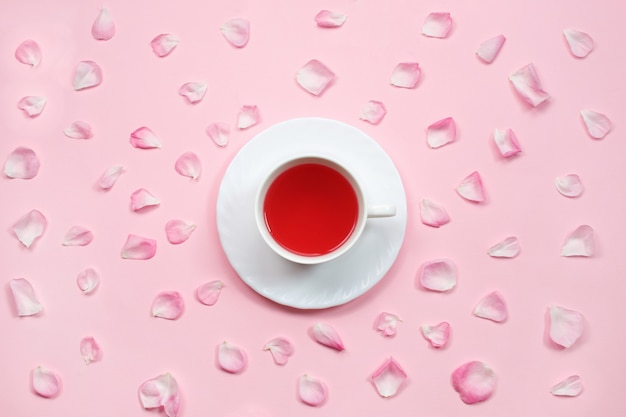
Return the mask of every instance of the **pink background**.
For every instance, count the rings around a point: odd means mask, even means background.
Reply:
[[[3,161],[17,145],[34,148],[42,162],[38,177],[28,181],[0,178],[0,278],[3,288],[0,298],[0,407],[6,416],[148,416],[138,402],[137,389],[143,381],[169,371],[177,378],[182,394],[181,416],[407,415],[418,416],[626,416],[624,386],[626,334],[623,330],[626,258],[624,179],[626,175],[624,130],[626,7],[621,1],[519,1],[483,0],[478,2],[354,1],[107,1],[118,30],[110,42],[95,42],[89,31],[101,4],[94,1],[24,1],[0,4],[0,157]],[[347,305],[322,311],[298,311],[264,300],[242,282],[229,265],[219,243],[215,221],[216,196],[223,172],[239,149],[257,133],[277,122],[302,116],[324,116],[358,126],[380,143],[395,162],[406,189],[409,216],[405,243],[393,268],[373,290]],[[452,370],[468,360],[483,360],[497,372],[498,386],[493,398],[472,407],[461,402],[449,383]],[[544,338],[546,309],[553,304],[583,312],[588,326],[582,340],[568,350],[555,349]],[[453,259],[459,268],[459,285],[449,294],[430,293],[416,286],[415,275],[423,262],[442,257]],[[551,100],[536,110],[518,99],[507,76],[532,61]],[[410,375],[406,385],[394,399],[380,399],[367,378],[391,355]],[[315,57],[338,74],[334,84],[320,97],[313,97],[295,83],[296,70]],[[17,319],[8,289],[9,279],[28,278],[45,308],[40,316]],[[10,231],[12,224],[34,207],[46,214],[49,224],[45,234],[31,249],[23,248]],[[597,254],[592,258],[574,259],[559,256],[565,236],[583,223],[596,229]],[[510,320],[500,325],[471,315],[477,300],[492,290],[500,290],[509,305]],[[150,317],[150,306],[156,293],[175,289],[185,296],[186,312],[175,322]],[[241,375],[226,374],[215,366],[215,347],[224,340],[245,347],[249,365]],[[303,405],[296,397],[296,381],[303,372],[323,379],[329,387],[329,399],[320,409]],[[61,395],[51,400],[38,397],[30,389],[30,371],[39,364],[57,371],[64,381]],[[427,148],[424,131],[430,123],[452,115],[459,130],[457,142],[437,150]],[[81,60],[94,60],[102,66],[105,79],[100,87],[75,93],[71,85],[74,66]],[[158,240],[157,256],[148,261],[121,260],[120,250],[129,232]],[[495,127],[514,129],[524,152],[512,160],[502,160],[488,138]],[[335,326],[348,348],[340,354],[312,342],[306,330],[320,320]],[[598,110],[613,119],[614,129],[604,140],[591,140],[578,117],[582,109]],[[454,190],[459,181],[477,169],[484,179],[488,201],[477,206],[462,200]],[[220,34],[220,24],[237,16],[251,21],[251,40],[242,50],[231,47]],[[567,50],[561,30],[572,27],[592,34],[597,48],[585,59],[575,59]],[[424,72],[416,90],[397,89],[388,83],[397,62],[418,61]],[[424,226],[419,220],[419,202],[424,196],[444,204],[453,220],[438,230]],[[422,37],[421,24],[432,11],[450,11],[455,25],[447,40]],[[450,344],[440,351],[429,347],[418,327],[445,320],[453,326]],[[163,225],[174,217],[197,222],[198,228],[188,241],[175,247],[167,242]],[[262,345],[275,336],[288,337],[296,352],[285,367],[276,366]],[[146,124],[162,138],[163,149],[144,152],[129,146],[129,133]],[[16,46],[29,37],[41,44],[44,62],[34,70],[13,58]],[[196,151],[204,166],[198,182],[177,175],[173,162],[185,151]],[[586,190],[579,199],[566,199],[555,190],[554,177],[570,173],[580,174]],[[481,42],[502,32],[508,39],[492,66],[480,62],[473,53]],[[553,398],[549,387],[574,373],[581,375],[586,390],[577,398]],[[484,252],[509,235],[519,236],[523,252],[513,260],[492,259]],[[208,308],[193,299],[196,286],[218,278],[226,284],[218,304]],[[142,186],[161,198],[161,206],[145,214],[129,210],[129,194]],[[65,232],[75,223],[89,227],[96,236],[87,247],[62,247]],[[192,107],[176,92],[184,82],[201,80],[210,84],[204,101]],[[402,317],[396,337],[384,338],[372,329],[375,317],[384,310]],[[357,119],[361,107],[370,99],[383,101],[389,113],[377,127]],[[16,107],[17,100],[26,95],[47,95],[48,103],[40,117],[28,119]],[[85,297],[76,286],[76,274],[92,265],[103,279],[97,293]],[[211,121],[227,121],[234,129],[227,148],[217,148],[204,131]],[[79,340],[93,335],[103,348],[103,360],[85,367],[79,351]],[[348,14],[344,27],[332,30],[316,28],[313,18],[323,8]],[[168,31],[182,40],[166,59],[154,56],[149,40]],[[257,126],[241,131],[234,128],[240,106],[258,104],[263,119]],[[83,142],[65,137],[62,130],[75,120],[87,120],[94,128],[95,138]],[[102,171],[117,163],[127,170],[109,193],[94,188]]]

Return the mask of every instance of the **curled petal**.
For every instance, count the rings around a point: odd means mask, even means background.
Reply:
[[[584,322],[584,317],[580,312],[557,306],[551,306],[549,311],[550,315],[550,319],[549,334],[552,341],[557,344],[565,348],[571,347],[583,334],[585,325]]]
[[[38,66],[41,62],[42,54],[40,46],[33,40],[27,39],[19,45],[15,52],[15,56],[17,60],[21,63],[32,66],[33,68]]]
[[[111,39],[115,34],[116,29],[115,24],[107,8],[102,7],[99,14],[93,23],[91,30],[92,36],[97,40],[102,40],[106,41]]]
[[[550,98],[550,95],[543,90],[537,74],[533,64],[531,63],[515,72],[508,77],[510,81],[521,98],[525,100],[529,104],[535,108]]]
[[[9,156],[5,162],[4,173],[7,177],[15,179],[32,179],[37,175],[40,167],[40,162],[35,152],[31,149],[24,147],[17,147]]]
[[[311,334],[314,340],[323,345],[339,351],[341,351],[345,349],[344,345],[339,335],[334,328],[327,324],[320,322],[311,327]]]
[[[439,227],[446,224],[451,220],[447,212],[443,206],[426,198],[422,199],[420,208],[421,208],[420,214],[422,223],[426,225],[438,228]]]
[[[170,34],[160,34],[154,38],[151,42],[151,46],[154,53],[159,57],[164,57],[168,55],[175,49],[179,42],[179,40],[177,36]]]
[[[175,244],[179,244],[184,242],[189,239],[189,238],[197,226],[193,223],[187,222],[183,220],[174,219],[167,222],[165,228],[167,238],[170,243]]]
[[[450,117],[448,117],[431,124],[427,129],[427,143],[432,148],[438,148],[452,142],[456,139],[456,125],[454,119]]]
[[[591,36],[584,32],[572,29],[565,29],[563,33],[568,45],[570,51],[575,57],[580,58],[584,58],[593,50],[594,46],[594,42]]]
[[[255,125],[259,122],[260,118],[260,113],[256,105],[244,105],[240,110],[238,117],[238,129],[245,129],[251,127]]]
[[[103,173],[98,181],[98,185],[102,190],[107,190],[113,187],[113,186],[124,171],[123,166],[116,165],[109,168]]]
[[[79,288],[84,294],[88,294],[94,291],[98,287],[100,280],[99,274],[92,268],[87,268],[79,273],[76,280]]]
[[[199,301],[203,304],[208,306],[212,306],[217,303],[223,287],[224,287],[224,283],[220,280],[215,280],[210,282],[203,284],[196,289],[196,296]]]
[[[209,136],[217,146],[224,147],[228,144],[229,140],[230,132],[230,127],[227,123],[219,122],[215,122],[209,124],[206,131]]]
[[[321,10],[315,17],[316,25],[323,28],[334,28],[342,26],[347,19],[347,15],[326,10]]]
[[[457,191],[460,196],[469,201],[480,203],[486,200],[483,184],[479,173],[475,171],[465,178],[461,182],[457,187]]]
[[[37,299],[33,288],[29,281],[23,278],[19,278],[17,279],[13,279],[9,281],[9,285],[18,316],[22,317],[35,315],[41,312],[43,308]]]
[[[418,63],[410,62],[405,63],[399,63],[394,69],[391,76],[391,84],[397,87],[406,88],[415,88],[419,81],[421,74],[421,69]]]
[[[149,128],[144,126],[139,128],[132,132],[130,138],[130,142],[133,147],[141,149],[145,149],[160,148],[161,144],[159,137]]]
[[[85,246],[92,242],[94,236],[92,232],[88,229],[82,226],[75,225],[70,228],[67,232],[64,238],[63,245],[66,246]]]
[[[572,257],[576,256],[585,257],[589,257],[593,256],[595,243],[594,242],[594,229],[587,225],[581,225],[573,232],[568,236],[563,246],[562,245],[561,255],[565,257]]]
[[[74,121],[69,127],[64,130],[64,134],[68,137],[75,139],[89,139],[93,137],[93,132],[91,126],[87,122],[81,121]]]
[[[236,18],[228,21],[223,24],[220,28],[223,35],[229,43],[238,48],[244,47],[248,43],[250,35],[250,23],[248,20],[241,18]]]
[[[564,196],[573,198],[578,197],[581,195],[584,189],[582,182],[579,176],[575,174],[568,174],[568,175],[557,177],[555,180],[555,185],[558,191]]]
[[[489,256],[493,257],[504,258],[512,258],[518,255],[520,251],[520,247],[519,242],[517,237],[511,236],[491,247],[488,251]]]
[[[57,396],[61,389],[61,379],[57,373],[42,366],[39,366],[33,370],[32,379],[32,387],[36,394],[45,398],[51,398]]]
[[[278,337],[271,340],[265,344],[263,350],[269,350],[276,364],[280,365],[284,365],[287,363],[288,359],[293,353],[293,347],[291,343],[285,338]]]
[[[151,259],[156,253],[157,244],[155,240],[146,238],[131,234],[129,234],[121,252],[121,256],[123,259],[144,260]]]
[[[194,179],[194,180],[198,178],[201,172],[201,163],[199,157],[195,153],[191,152],[186,152],[177,159],[175,165],[175,169],[180,175],[188,177]]]
[[[202,100],[206,93],[208,86],[207,82],[187,82],[181,86],[179,90],[179,94],[186,98],[189,103],[193,104],[198,102]]]
[[[169,291],[167,292],[162,292],[157,295],[153,301],[152,306],[152,316],[170,320],[176,320],[184,313],[184,302],[182,296],[177,291]]]
[[[223,341],[218,348],[218,363],[221,369],[230,373],[239,373],[243,371],[247,363],[246,353],[242,348],[226,341]]]
[[[484,298],[479,301],[474,310],[474,315],[478,317],[490,320],[498,323],[506,321],[508,317],[508,310],[504,299],[498,291],[495,291],[485,296]]]
[[[37,116],[42,113],[47,101],[46,97],[42,96],[26,96],[21,99],[18,103],[18,108],[22,110],[27,116],[32,118]]]
[[[371,379],[377,392],[380,396],[385,398],[394,396],[396,394],[407,379],[407,374],[396,360],[390,357],[371,375]]]
[[[595,139],[602,139],[609,133],[612,128],[612,123],[610,119],[605,115],[601,113],[595,111],[589,110],[584,110],[580,112],[587,131],[590,136]]]
[[[47,226],[47,221],[44,215],[39,210],[31,210],[31,211],[19,219],[13,226],[13,231],[20,242],[27,248],[31,246],[35,240],[42,236]]]
[[[579,395],[583,392],[583,387],[582,382],[580,376],[576,375],[573,375],[558,383],[551,388],[551,393],[556,396],[565,396],[574,397]]]
[[[450,290],[456,286],[457,278],[457,273],[455,264],[451,260],[443,259],[435,260],[424,263],[420,270],[419,276],[420,284],[425,288],[433,291],[437,291],[441,292]]]
[[[505,130],[501,129],[495,129],[493,135],[493,139],[500,153],[504,158],[508,158],[517,154],[521,152],[521,148],[513,131],[510,128]]]
[[[375,326],[376,330],[380,331],[383,336],[394,336],[397,332],[397,322],[402,321],[397,315],[389,313],[383,312],[376,317]]]
[[[451,30],[452,25],[452,21],[450,13],[444,12],[435,12],[428,15],[424,23],[422,28],[422,32],[425,36],[437,38],[446,38]]]
[[[73,87],[76,91],[93,87],[100,85],[102,81],[102,71],[99,65],[92,61],[80,61],[76,67],[74,76]]]
[[[167,417],[176,417],[180,406],[180,396],[178,384],[174,377],[171,374],[167,373],[144,382],[139,388],[139,398],[142,406],[146,409],[150,409],[162,407]]]
[[[324,382],[307,374],[303,374],[299,379],[298,386],[298,395],[301,401],[306,404],[312,406],[320,406],[325,402],[328,394],[328,390]]]
[[[491,63],[494,61],[506,40],[505,36],[501,34],[485,41],[481,44],[476,52],[477,56],[482,60],[487,63]]]
[[[131,210],[138,211],[146,207],[156,206],[160,205],[160,201],[153,195],[148,191],[142,188],[141,188],[131,193]]]
[[[379,101],[371,100],[366,103],[366,104],[361,110],[359,117],[362,120],[367,121],[373,124],[378,124],[383,118],[386,114],[386,109],[383,103]]]
[[[445,347],[448,342],[450,333],[450,324],[446,322],[442,322],[438,324],[433,326],[427,325],[421,325],[421,331],[425,339],[428,340],[433,347],[438,348]]]
[[[459,394],[462,401],[467,404],[472,404],[484,401],[491,397],[496,387],[496,377],[494,371],[485,363],[478,361],[472,361],[462,365],[454,371],[451,378],[453,387]]]
[[[296,75],[296,80],[301,87],[310,93],[317,96],[323,93],[335,78],[335,74],[321,62],[315,59],[312,59],[299,69]]]
[[[101,351],[100,347],[93,337],[86,337],[81,340],[80,345],[80,351],[83,358],[86,364],[88,365],[92,362],[98,361],[100,357]]]

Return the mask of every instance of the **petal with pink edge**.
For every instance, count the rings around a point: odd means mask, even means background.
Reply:
[[[580,196],[583,192],[584,188],[581,180],[579,176],[575,174],[570,174],[562,176],[555,178],[555,185],[559,193],[567,197],[575,198]]]
[[[397,315],[385,312],[381,312],[377,317],[374,325],[376,330],[380,332],[384,336],[388,337],[396,335],[397,331],[397,323],[402,321]]]
[[[506,321],[508,317],[508,310],[504,298],[497,290],[488,294],[480,300],[474,309],[473,314],[477,317],[493,321],[499,323]]]
[[[169,320],[176,320],[184,313],[184,301],[180,293],[173,291],[166,291],[158,294],[153,301],[151,309],[152,316]]]
[[[465,178],[461,182],[457,187],[457,192],[460,196],[469,201],[479,203],[484,202],[486,199],[483,185],[481,177],[479,173],[475,171]]]
[[[532,106],[537,107],[549,99],[550,95],[543,90],[536,71],[532,63],[509,75],[509,79],[515,89],[522,99]]]
[[[513,258],[517,256],[520,252],[520,247],[519,242],[517,237],[513,236],[506,238],[502,241],[491,247],[488,251],[489,256],[499,258]]]
[[[428,37],[441,38],[446,38],[448,35],[452,27],[452,20],[449,12],[433,12],[428,15],[422,27],[422,34]]]
[[[97,40],[101,40],[106,41],[111,39],[115,35],[116,29],[115,24],[110,13],[108,9],[104,7],[102,7],[98,15],[93,23],[91,30],[92,36]]]
[[[26,96],[21,99],[18,103],[18,108],[24,112],[27,116],[32,118],[37,116],[41,114],[46,104],[47,100],[45,96]]]
[[[152,259],[156,253],[157,245],[155,240],[138,236],[133,234],[129,234],[125,243],[121,251],[121,256],[123,259],[142,260]]]
[[[479,47],[476,52],[477,56],[482,60],[487,63],[492,63],[495,59],[499,53],[502,47],[506,40],[504,35],[500,34],[483,42]]]
[[[40,46],[33,40],[27,39],[18,46],[15,52],[15,56],[17,60],[21,63],[32,66],[33,68],[38,66],[40,63],[42,58],[42,54]]]
[[[321,10],[315,17],[316,25],[323,28],[336,28],[342,26],[345,22],[347,18],[347,15],[340,13],[334,12],[327,10]]]
[[[285,365],[292,354],[294,350],[292,344],[286,339],[281,337],[277,337],[267,342],[264,346],[263,350],[268,350],[271,354],[275,363],[279,365]]]
[[[250,23],[248,20],[241,18],[237,18],[226,21],[220,28],[221,31],[226,40],[234,46],[238,48],[244,47],[248,43],[250,36]]]
[[[580,58],[584,58],[593,50],[594,46],[594,42],[591,36],[584,32],[572,29],[567,29],[562,32],[568,45],[570,51],[575,57]]]
[[[612,127],[612,123],[610,119],[605,115],[601,113],[595,111],[589,110],[584,110],[580,112],[587,131],[590,136],[595,139],[602,139],[611,131]]]
[[[187,82],[180,87],[179,92],[180,95],[186,98],[189,103],[194,104],[201,101],[204,97],[206,93],[208,86],[207,82]]]
[[[493,133],[493,138],[494,142],[498,149],[502,157],[507,158],[514,156],[521,152],[521,148],[515,135],[513,131],[509,128],[510,129],[495,129]]]
[[[136,212],[148,207],[157,206],[161,204],[158,198],[157,198],[146,189],[140,188],[132,193],[130,198],[131,202],[130,204],[131,210]]]
[[[407,375],[399,363],[394,358],[390,357],[371,375],[371,380],[376,390],[380,396],[385,398],[392,397],[397,394],[400,389],[407,379]]]
[[[39,366],[33,370],[32,379],[32,387],[35,393],[40,396],[46,398],[52,398],[58,395],[61,389],[61,379],[57,373],[42,366]]]
[[[557,306],[551,306],[549,311],[550,315],[550,319],[549,334],[552,341],[557,344],[565,348],[571,347],[583,334],[585,325],[584,321],[584,317],[580,312]]]
[[[77,64],[75,71],[73,83],[73,88],[77,91],[98,86],[102,81],[102,70],[99,65],[92,61],[82,61]]]
[[[440,259],[438,260],[428,261],[422,265],[419,274],[419,279],[421,286],[429,290],[441,292],[448,291],[455,287],[457,282],[457,274],[456,267],[453,261],[445,259]]]
[[[153,38],[151,42],[151,47],[154,53],[159,57],[166,57],[176,48],[180,41],[178,37],[172,34],[161,34]]]
[[[98,273],[95,269],[91,268],[87,268],[79,273],[76,280],[78,286],[81,291],[85,294],[89,294],[93,292],[98,286],[100,282],[100,277]]]
[[[593,228],[587,225],[581,225],[567,237],[560,254],[565,257],[572,257],[576,256],[583,257],[589,257],[593,256],[595,244],[594,239],[594,232]]]
[[[44,215],[39,210],[31,210],[31,211],[19,219],[13,226],[13,231],[18,239],[25,247],[29,248],[34,242],[34,241],[42,236],[47,226],[47,221]]]
[[[452,117],[448,117],[431,124],[427,129],[427,143],[432,148],[439,148],[456,140],[456,125],[454,120]]]
[[[44,309],[37,299],[33,288],[29,281],[23,278],[9,280],[9,285],[18,316],[23,317],[35,315],[41,312]]]
[[[258,107],[255,105],[243,105],[239,112],[238,119],[238,129],[246,129],[255,125],[259,123],[260,119],[260,113]]]
[[[213,141],[216,145],[220,147],[224,147],[228,144],[230,135],[230,127],[227,123],[219,122],[213,122],[208,125],[206,131],[208,135]]]
[[[176,172],[183,176],[189,177],[194,180],[198,179],[201,173],[201,162],[199,158],[196,153],[190,152],[186,152],[180,156],[175,163],[175,168]]]
[[[65,236],[62,244],[65,246],[85,246],[91,243],[94,237],[92,231],[82,226],[76,225],[70,228],[67,232]]]
[[[167,222],[165,226],[166,236],[169,242],[173,244],[180,244],[188,240],[191,235],[196,228],[196,224],[182,220],[178,219],[174,219]]]
[[[167,373],[144,382],[139,388],[138,392],[141,405],[146,409],[150,409],[163,407],[163,410],[168,417],[176,417],[180,406],[180,396],[178,384],[174,377],[171,374]]]
[[[109,168],[103,173],[98,181],[98,185],[101,189],[106,190],[112,188],[119,178],[124,171],[123,166],[117,165]]]
[[[241,372],[245,369],[247,362],[247,357],[245,352],[242,348],[224,340],[218,347],[218,353],[217,358],[219,367],[226,372],[235,374]]]
[[[84,361],[86,365],[99,360],[101,353],[101,348],[93,337],[84,337],[80,343],[80,351]]]
[[[35,152],[31,149],[24,147],[17,147],[9,156],[5,162],[4,173],[7,177],[14,179],[32,179],[37,175],[40,167],[40,162]]]
[[[425,339],[435,348],[441,348],[446,346],[448,342],[450,333],[450,324],[446,322],[442,322],[438,324],[433,326],[429,325],[421,325],[421,331]]]
[[[383,118],[386,114],[386,109],[384,103],[380,102],[381,101],[369,100],[365,105],[360,112],[359,119],[369,122],[373,124],[378,124]]]
[[[81,121],[74,121],[69,127],[64,130],[64,133],[67,137],[75,139],[89,139],[93,137],[93,133],[92,128],[87,122]]]
[[[212,306],[216,304],[219,299],[224,283],[220,280],[216,280],[200,285],[196,290],[196,298],[203,304],[208,306]]]
[[[422,199],[420,209],[421,209],[420,214],[422,223],[429,226],[437,228],[450,222],[450,218],[447,212],[443,206],[431,200],[425,198]]]
[[[326,323],[319,322],[311,327],[311,335],[315,341],[323,345],[336,350],[341,351],[345,349],[345,348],[340,336],[334,328]]]
[[[159,137],[149,128],[144,126],[137,129],[131,133],[130,140],[131,145],[136,148],[142,149],[146,149],[161,148],[161,142]]]
[[[298,384],[298,398],[305,404],[316,407],[316,406],[320,406],[326,401],[328,394],[328,390],[326,384],[321,380],[304,373],[299,379]]]
[[[581,394],[583,390],[583,387],[581,377],[577,375],[573,375],[560,382],[555,385],[551,388],[551,393],[556,396],[562,396],[575,397]]]
[[[299,69],[296,75],[296,80],[301,87],[310,93],[317,96],[323,93],[330,85],[335,78],[335,74],[319,60],[312,59]]]
[[[490,398],[494,392],[496,387],[496,377],[494,371],[485,363],[478,361],[472,361],[462,365],[453,372],[451,379],[453,387],[459,394],[462,401],[467,404],[472,404],[484,401]]]
[[[402,88],[406,88],[411,89],[416,87],[419,81],[421,74],[421,69],[418,63],[414,62],[406,62],[397,64],[392,73],[390,81],[392,85]]]

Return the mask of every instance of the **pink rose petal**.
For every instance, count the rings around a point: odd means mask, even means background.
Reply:
[[[73,88],[77,91],[97,86],[101,84],[102,80],[102,71],[98,64],[92,61],[81,61],[76,66],[73,84]]]
[[[551,393],[556,396],[562,396],[575,397],[581,394],[583,390],[582,382],[580,376],[576,375],[573,375],[558,383],[551,388]]]
[[[301,87],[310,93],[317,96],[323,93],[327,89],[335,78],[335,74],[321,62],[315,59],[312,59],[299,69],[296,75],[296,80]]]
[[[151,259],[156,253],[157,244],[155,240],[142,237],[137,235],[129,234],[121,252],[121,256],[123,259],[144,260]]]
[[[397,315],[389,313],[383,312],[377,316],[375,323],[375,329],[380,332],[382,335],[387,337],[396,335],[397,331],[397,322],[402,321]]]
[[[483,185],[482,180],[479,173],[475,171],[465,178],[457,187],[457,191],[460,196],[469,201],[479,203],[484,202],[486,198]]]
[[[250,35],[250,23],[248,20],[241,18],[236,18],[228,21],[223,24],[220,28],[221,32],[228,42],[229,42],[234,46],[238,48],[244,47],[248,43]]]
[[[145,208],[160,205],[160,201],[153,195],[148,191],[142,188],[140,188],[133,192],[130,197],[131,203],[130,202],[131,210],[136,212]]]
[[[239,112],[238,119],[238,129],[246,129],[255,125],[259,123],[260,117],[260,113],[256,105],[243,105]]]
[[[184,301],[180,293],[173,291],[166,291],[158,294],[153,301],[151,309],[152,316],[169,320],[176,320],[184,313]]]
[[[189,239],[189,238],[197,226],[193,223],[188,222],[183,220],[175,219],[167,222],[165,228],[167,238],[170,243],[175,244],[179,244],[184,242]]]
[[[99,360],[101,353],[101,349],[100,347],[93,337],[84,337],[80,343],[80,351],[84,361],[88,365],[91,363]]]
[[[359,117],[362,120],[369,122],[373,124],[378,124],[383,118],[386,114],[386,109],[383,103],[379,101],[371,100],[366,103],[366,104],[361,110]]]
[[[421,69],[418,63],[408,62],[397,64],[392,73],[390,83],[395,86],[403,88],[407,88],[411,89],[416,87],[419,81],[421,74]]]
[[[160,34],[154,38],[151,42],[151,46],[154,53],[159,57],[165,57],[171,53],[176,47],[180,41],[177,36],[170,34]]]
[[[495,390],[496,386],[496,377],[494,372],[489,366],[482,362],[478,361],[472,361],[462,365],[454,371],[451,378],[453,387],[459,394],[462,401],[467,404],[472,404],[484,401],[490,398]]]
[[[65,246],[85,246],[92,242],[94,237],[92,232],[88,229],[82,226],[76,225],[70,228],[67,232],[65,236],[62,244]]]
[[[579,176],[575,174],[568,174],[568,175],[557,177],[555,180],[555,185],[558,191],[564,196],[574,198],[579,197],[582,193],[584,189],[582,182]]]
[[[431,124],[427,129],[427,143],[432,148],[439,148],[456,140],[456,125],[454,120],[452,117],[448,117]]]
[[[37,299],[33,288],[29,281],[23,278],[9,280],[9,285],[18,316],[22,317],[35,315],[41,312],[43,308]]]
[[[240,347],[230,343],[231,342],[223,341],[218,348],[218,364],[222,370],[234,374],[242,372],[245,368],[247,363],[246,352]]]
[[[444,259],[425,262],[422,266],[419,273],[419,279],[421,286],[429,290],[442,292],[450,290],[456,286],[457,280],[457,274],[456,267],[453,261]]]
[[[502,241],[491,247],[488,251],[489,256],[493,257],[502,258],[513,258],[517,256],[520,252],[520,247],[519,242],[517,237],[512,236],[506,238]]]
[[[209,136],[217,146],[224,147],[228,144],[229,140],[230,132],[230,127],[227,123],[219,122],[215,122],[209,124],[206,131]]]
[[[550,306],[550,317],[549,334],[552,341],[557,344],[565,348],[571,347],[583,334],[585,325],[584,321],[584,317],[580,312],[557,306]]]
[[[396,360],[390,357],[371,375],[371,379],[378,394],[382,397],[386,398],[395,396],[405,382],[407,378],[407,374]]]
[[[123,166],[117,165],[109,168],[103,173],[98,181],[98,185],[102,190],[107,190],[113,187],[113,186],[124,171]]]
[[[40,396],[46,398],[51,398],[57,396],[61,389],[61,379],[57,373],[42,366],[39,366],[33,370],[32,379],[32,387],[35,393]]]
[[[224,283],[220,280],[215,280],[210,282],[203,284],[196,289],[196,296],[199,301],[203,304],[208,306],[212,306],[217,303],[223,287],[224,287]]]
[[[438,228],[439,227],[446,224],[451,220],[447,212],[443,206],[426,198],[422,199],[420,209],[421,209],[420,214],[422,223],[429,226]]]
[[[435,12],[428,15],[424,23],[422,28],[422,32],[425,36],[437,38],[446,38],[451,30],[452,25],[452,21],[450,13],[444,12]]]
[[[291,343],[285,338],[278,337],[271,340],[265,344],[263,350],[269,350],[276,364],[280,365],[284,365],[287,363],[288,359],[293,353],[293,347]]]
[[[145,409],[150,409],[163,407],[163,410],[168,417],[176,417],[180,406],[180,396],[178,384],[174,377],[171,374],[167,373],[144,382],[140,387],[138,391],[141,404]]]
[[[84,294],[88,294],[94,291],[98,286],[100,281],[100,277],[96,270],[92,268],[87,268],[79,273],[76,280],[79,288]]]
[[[500,51],[503,45],[506,40],[505,36],[501,34],[485,41],[481,44],[476,52],[477,56],[482,60],[487,63],[492,63],[495,59]]]
[[[91,126],[87,122],[81,121],[74,121],[69,127],[64,130],[64,133],[67,137],[75,139],[89,139],[93,137],[93,132]]]
[[[314,407],[322,405],[326,401],[328,394],[328,390],[325,383],[319,379],[306,374],[304,374],[299,378],[298,385],[298,395],[301,401],[306,404]]]
[[[347,15],[327,10],[321,10],[315,17],[316,25],[323,28],[334,28],[342,26],[347,19]]]
[[[179,94],[186,98],[189,103],[193,104],[201,101],[204,97],[206,93],[208,86],[207,82],[187,82],[181,86],[179,90]]]
[[[149,128],[144,126],[137,129],[131,133],[130,140],[131,145],[136,148],[142,149],[146,149],[161,148],[161,143],[159,137]]]
[[[42,54],[40,46],[33,40],[27,39],[19,45],[15,52],[15,56],[17,60],[21,63],[32,66],[33,68],[38,66],[40,63],[42,58]]]
[[[329,325],[321,322],[320,322],[311,327],[311,334],[314,340],[323,345],[339,351],[341,351],[345,349],[344,345],[339,335],[335,329]]]
[[[175,163],[175,169],[180,175],[188,177],[194,180],[198,179],[200,175],[201,171],[201,162],[199,158],[195,153],[191,152],[186,152],[180,156]]]
[[[515,89],[522,99],[535,108],[550,98],[550,95],[543,90],[537,74],[533,64],[531,63],[515,72],[510,75],[509,78]]]
[[[563,33],[567,43],[570,51],[575,57],[580,58],[584,58],[593,50],[594,46],[594,42],[591,36],[584,32],[572,29],[565,29]]]
[[[42,96],[26,96],[21,99],[18,103],[18,108],[24,112],[27,116],[32,118],[37,116],[41,114],[45,106],[47,101],[46,97]]]
[[[421,325],[421,331],[424,337],[434,348],[438,348],[445,347],[448,343],[450,332],[450,324],[446,322],[442,322],[438,324],[433,326],[427,325]]]
[[[587,225],[581,225],[567,237],[566,241],[562,247],[561,255],[565,257],[572,257],[576,256],[585,257],[589,257],[593,256],[595,244],[594,239],[594,229]]]
[[[91,30],[92,36],[97,40],[101,40],[106,41],[111,39],[115,34],[116,29],[115,24],[107,8],[102,7],[99,14],[93,23]]]
[[[493,139],[502,157],[507,158],[516,155],[521,152],[521,148],[513,131],[509,128],[510,129],[495,129],[493,135]]]
[[[31,210],[31,211],[19,219],[13,226],[13,231],[18,239],[25,247],[29,248],[35,240],[42,236],[47,226],[47,221],[44,215],[39,210]]]
[[[15,179],[32,179],[37,175],[40,167],[40,162],[33,150],[25,147],[17,147],[9,156],[5,162],[4,173],[7,177]]]
[[[473,313],[477,317],[478,317],[493,321],[498,323],[506,321],[508,317],[508,310],[504,299],[498,291],[490,293],[480,300],[476,306]]]
[[[602,139],[611,131],[612,127],[612,123],[610,119],[605,115],[601,113],[595,111],[589,110],[584,110],[580,112],[587,131],[590,136],[595,139]]]

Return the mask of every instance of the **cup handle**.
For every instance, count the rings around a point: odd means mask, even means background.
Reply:
[[[396,215],[396,207],[393,205],[375,205],[371,206],[368,206],[367,211],[367,218],[373,218],[392,217]]]

